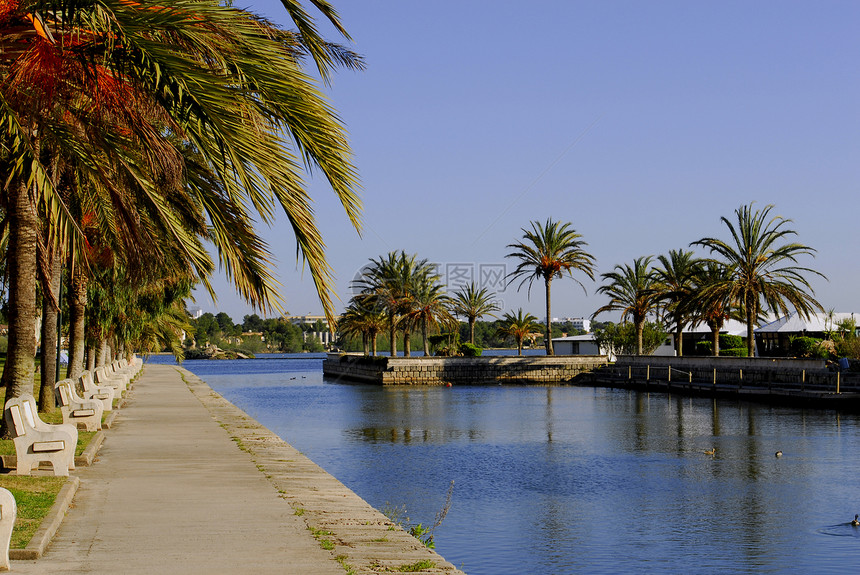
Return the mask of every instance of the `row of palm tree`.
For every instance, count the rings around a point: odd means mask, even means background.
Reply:
[[[351,300],[338,325],[342,332],[349,335],[362,335],[367,353],[368,342],[372,343],[374,354],[376,350],[376,336],[381,330],[378,326],[383,325],[388,329],[391,355],[397,355],[397,332],[403,332],[404,355],[411,355],[411,335],[416,329],[421,332],[424,355],[429,355],[429,335],[433,328],[451,329],[458,324],[449,309],[451,299],[445,292],[436,267],[425,259],[399,251],[373,259],[353,286],[359,291]]]
[[[759,210],[751,203],[735,210],[735,222],[724,217],[720,220],[728,228],[730,241],[709,237],[690,243],[708,249],[712,257],[700,258],[688,249],[671,250],[667,255],[638,257],[630,264],[620,264],[600,277],[604,283],[596,290],[610,300],[594,312],[592,318],[609,311],[621,312],[622,321],[632,321],[636,331],[636,354],[642,354],[645,322],[652,316],[674,331],[677,354],[683,355],[683,330],[687,326],[703,323],[711,328],[714,354],[719,356],[719,332],[729,317],[746,320],[748,353],[754,355],[753,328],[766,311],[787,315],[791,307],[804,317],[822,307],[815,299],[807,275],[823,276],[817,271],[796,264],[801,256],[815,256],[813,248],[788,240],[797,233],[786,226],[792,221],[779,216],[771,216],[772,204]],[[402,331],[408,356],[410,331],[421,326],[425,355],[429,352],[427,341],[428,328],[452,325],[455,314],[469,321],[470,341],[474,343],[474,321],[501,309],[486,288],[479,289],[473,282],[448,297],[432,264],[401,251],[372,261],[355,285],[361,292],[354,297],[340,325],[345,334],[362,335],[366,343],[374,342],[383,325],[388,328],[392,355],[396,355],[396,332]],[[545,290],[546,318],[544,337],[547,355],[553,355],[551,324],[551,281],[568,275],[585,289],[573,272],[595,279],[595,258],[584,249],[587,245],[570,225],[548,219],[545,223],[531,222],[530,229],[523,229],[523,239],[508,246],[512,251],[505,256],[519,261],[508,277],[510,283],[519,280],[518,290],[527,285],[529,295],[534,281],[542,281]],[[506,334],[515,338],[520,349],[536,318],[526,317],[520,309],[517,315],[508,313],[503,323]]]
[[[354,285],[361,291],[353,297],[338,322],[338,329],[342,335],[361,338],[365,355],[377,356],[377,337],[388,329],[391,356],[397,355],[397,333],[403,333],[404,355],[411,356],[410,335],[416,328],[421,330],[424,356],[430,356],[429,341],[430,330],[455,330],[459,324],[455,316],[465,318],[469,323],[470,343],[474,345],[474,327],[477,320],[484,316],[496,317],[493,313],[501,309],[487,288],[478,288],[474,282],[464,285],[450,296],[446,294],[433,265],[401,250],[372,261]],[[514,340],[521,355],[524,340],[539,335],[535,317],[520,308],[516,314],[509,312],[501,319],[498,330],[499,334]]]
[[[770,216],[773,206],[769,205],[760,210],[749,204],[735,210],[735,221],[722,216],[721,221],[729,229],[729,241],[709,236],[689,244],[706,248],[712,257],[698,258],[689,250],[674,250],[658,258],[659,266],[652,267],[653,256],[636,258],[632,265],[617,265],[613,271],[601,275],[607,283],[598,288],[598,292],[609,296],[610,301],[595,312],[593,317],[608,311],[620,311],[624,320],[633,320],[637,335],[637,353],[642,353],[642,330],[647,317],[653,313],[674,330],[677,354],[683,355],[682,332],[685,326],[703,323],[711,328],[714,355],[719,355],[719,332],[728,318],[745,320],[747,332],[747,354],[754,356],[754,328],[767,311],[783,316],[793,309],[802,317],[823,309],[815,297],[807,276],[825,277],[815,270],[797,264],[801,256],[814,256],[815,249],[789,239],[797,233],[786,226],[792,221],[779,216]]]
[[[254,228],[254,219],[271,224],[277,208],[285,214],[295,233],[300,257],[308,266],[327,315],[333,318],[331,269],[326,262],[323,239],[315,224],[303,173],[318,167],[344,207],[353,225],[359,229],[360,201],[344,127],[306,68],[307,59],[325,81],[335,67],[362,68],[359,56],[322,38],[312,17],[298,1],[282,2],[296,30],[284,30],[245,9],[207,0],[167,3],[149,0],[47,0],[5,2],[0,13],[0,161],[5,184],[0,195],[8,239],[5,253],[9,283],[9,343],[4,377],[8,398],[28,391],[32,387],[37,281],[42,285],[46,308],[59,309],[59,278],[66,275],[72,321],[69,376],[82,369],[86,339],[112,340],[114,352],[138,337],[160,338],[151,328],[146,336],[119,298],[175,319],[182,286],[201,283],[212,291],[207,279],[215,267],[205,243],[215,246],[221,266],[247,301],[262,310],[281,309],[279,289],[271,270],[271,253]],[[311,2],[338,32],[348,38],[335,10],[324,0]]]

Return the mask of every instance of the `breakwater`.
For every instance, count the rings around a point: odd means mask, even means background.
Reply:
[[[561,384],[570,383],[595,369],[607,365],[607,356],[498,356],[466,357],[394,357],[384,356],[370,357],[359,355],[331,353],[323,363],[324,376],[383,385],[445,385],[449,383],[461,385],[514,384]]]

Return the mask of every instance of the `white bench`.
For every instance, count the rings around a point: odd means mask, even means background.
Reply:
[[[95,383],[100,386],[104,386],[106,385],[115,388],[115,397],[121,397],[122,392],[126,391],[127,387],[128,379],[124,377],[112,374],[107,366],[102,366],[95,369],[93,375]]]
[[[17,509],[16,502],[11,492],[4,488],[0,488],[0,571],[8,571],[10,568],[9,555],[9,551],[11,536],[17,513]]]
[[[103,386],[97,386],[93,380],[93,374],[89,371],[84,371],[80,379],[82,390],[82,397],[85,399],[95,399],[101,401],[105,412],[111,411],[114,397],[121,392],[116,388],[107,385]]]
[[[61,408],[64,423],[78,426],[83,425],[87,431],[97,431],[101,429],[102,416],[105,411],[102,402],[97,399],[86,399],[78,396],[72,379],[65,379],[55,383],[55,397]]]
[[[12,435],[16,453],[17,475],[30,475],[31,471],[43,461],[51,463],[55,476],[68,476],[70,470],[75,468],[74,455],[78,437],[77,429],[71,424],[50,425],[44,422],[38,417],[35,400],[32,395],[23,395],[6,401],[4,413],[9,431]]]

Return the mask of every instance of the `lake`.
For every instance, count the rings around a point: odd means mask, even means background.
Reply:
[[[853,572],[860,563],[860,530],[849,523],[860,507],[860,415],[617,390],[570,387],[386,387],[326,382],[321,369],[322,356],[296,355],[254,360],[186,361],[184,365],[224,396],[301,451],[378,509],[405,507],[411,522],[429,524],[443,505],[450,482],[455,481],[450,512],[435,533],[436,551],[471,575],[646,572],[651,573],[800,573]],[[148,361],[170,361],[161,356]]]

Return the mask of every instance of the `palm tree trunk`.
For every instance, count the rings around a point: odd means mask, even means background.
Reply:
[[[429,347],[429,343],[427,325],[427,321],[426,317],[422,319],[422,323],[421,327],[422,329],[423,349],[425,358],[430,356]]]
[[[369,334],[363,332],[362,336],[363,352],[365,356],[369,356]]]
[[[718,357],[720,352],[719,345],[719,338],[720,328],[716,326],[712,327],[712,342],[713,356]]]
[[[523,337],[517,337],[517,342],[518,356],[522,356],[523,341]]]
[[[679,357],[683,356],[683,338],[682,340],[683,332],[682,330],[683,326],[679,321],[678,325],[676,328],[675,339],[677,351],[677,356]]]
[[[90,345],[86,350],[86,370],[93,372],[96,366],[95,362],[96,356],[94,349]]]
[[[747,337],[748,357],[754,357],[754,335],[753,318],[756,317],[755,311],[753,307],[746,296],[744,299],[747,323]]]
[[[7,260],[9,283],[8,301],[9,311],[9,332],[6,364],[4,370],[8,370],[6,400],[33,392],[34,364],[36,345],[36,286],[38,219],[35,204],[24,180],[13,182],[9,189],[8,205],[9,237]]]
[[[371,336],[372,346],[372,354],[375,358],[377,355],[377,333],[374,331]]]
[[[51,292],[43,297],[41,371],[40,388],[38,408],[40,412],[45,413],[52,410],[55,406],[54,393],[54,385],[58,379],[57,367],[58,341],[59,335],[58,324],[59,308],[54,306],[59,304],[58,298],[62,273],[62,258],[60,254],[55,252],[50,260],[51,273],[50,284],[47,288]]]
[[[470,343],[475,346],[475,330],[476,318],[471,316],[469,318],[470,339]]]
[[[411,333],[408,329],[404,328],[403,332],[404,336],[404,357],[411,357]]]
[[[103,339],[99,344],[97,348],[96,355],[96,367],[101,367],[105,365],[106,361],[107,349],[106,343]]]
[[[545,280],[546,302],[546,333],[545,340],[546,354],[551,357],[554,353],[552,342],[551,315],[551,284],[552,278],[548,276]]]
[[[87,300],[87,284],[88,280],[81,265],[72,264],[71,287],[69,292],[70,323],[69,334],[70,338],[69,347],[69,360],[66,377],[75,380],[82,375],[84,367],[84,356],[86,347],[85,324],[85,319]]]
[[[394,358],[397,354],[396,347],[396,327],[395,318],[393,314],[389,314],[389,325],[390,347],[390,355]]]
[[[636,335],[637,339],[636,348],[636,355],[642,355],[643,351],[643,342],[644,320],[635,323]]]

